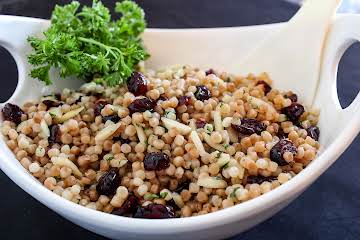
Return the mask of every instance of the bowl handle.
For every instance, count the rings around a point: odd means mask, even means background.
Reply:
[[[360,132],[360,96],[359,92],[353,101],[347,108],[343,109],[340,104],[337,92],[337,83],[336,85],[338,66],[341,58],[347,49],[354,43],[360,40],[360,16],[353,14],[342,14],[338,15],[331,28],[324,51],[320,83],[318,87],[317,99],[316,103],[317,107],[329,105],[328,101],[332,102],[330,111],[331,111],[336,119],[329,120],[329,125],[331,121],[338,125],[340,120],[345,125],[351,121],[356,121],[357,124],[353,124],[358,128],[353,130],[355,131]]]
[[[31,90],[38,84],[36,80],[30,78],[29,75],[30,66],[27,61],[27,56],[31,50],[29,45],[27,41],[28,36],[39,35],[42,31],[46,29],[48,25],[48,21],[40,19],[23,17],[13,16],[0,15],[0,45],[10,52],[16,63],[18,71],[18,83],[15,91],[8,101],[11,102],[15,102],[22,105],[24,97],[32,96],[33,94]]]

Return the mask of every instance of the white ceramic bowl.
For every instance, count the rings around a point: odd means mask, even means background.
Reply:
[[[0,167],[15,183],[42,203],[67,219],[89,230],[114,239],[182,239],[222,239],[242,232],[272,216],[291,202],[317,179],[340,155],[357,135],[360,129],[360,93],[348,109],[342,109],[337,98],[336,81],[337,65],[344,51],[354,42],[360,39],[360,16],[350,15],[339,15],[334,22],[326,44],[322,69],[321,80],[319,84],[315,105],[321,108],[320,127],[322,148],[316,160],[289,182],[270,192],[257,198],[227,209],[205,215],[187,218],[162,220],[135,219],[116,216],[88,209],[61,198],[44,187],[34,178],[24,170],[7,147],[3,140],[0,140]],[[268,34],[281,28],[282,24],[227,28],[175,30],[148,29],[144,35],[145,43],[152,55],[148,65],[155,68],[178,63],[192,64],[196,66],[221,68],[230,72],[236,72],[236,62]],[[76,81],[60,81],[50,88],[45,88],[36,80],[28,78],[29,66],[26,61],[26,56],[30,50],[26,40],[27,35],[40,34],[48,25],[48,21],[37,19],[7,16],[0,16],[0,44],[9,50],[15,59],[18,66],[19,76],[19,84],[14,94],[9,101],[20,105],[27,100],[36,98],[44,93],[64,87],[76,87]],[[292,90],[296,90],[303,83],[294,81]]]

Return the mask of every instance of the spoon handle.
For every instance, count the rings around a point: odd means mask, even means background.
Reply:
[[[305,105],[311,106],[313,102],[319,79],[324,43],[334,14],[341,0],[307,0],[295,16],[277,32],[274,33],[250,53],[245,60],[240,66],[240,73],[245,74],[251,73],[258,74],[266,71],[274,81],[275,87],[285,90],[292,89],[304,100]]]
[[[289,21],[289,23],[293,23],[298,21],[303,22],[300,24],[304,24],[308,22],[311,23],[312,21],[316,21],[316,19],[320,19],[325,18],[329,16],[332,16],[340,5],[342,1],[343,0],[305,0],[301,8],[299,10]]]

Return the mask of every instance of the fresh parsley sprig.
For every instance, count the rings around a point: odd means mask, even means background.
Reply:
[[[30,73],[31,77],[36,78],[42,81],[49,86],[52,82],[49,74],[50,68],[57,68],[61,77],[74,76],[88,81],[96,78],[96,82],[100,82],[109,86],[114,86],[125,82],[139,62],[145,60],[149,55],[144,48],[140,35],[144,30],[146,26],[144,11],[134,2],[127,0],[116,3],[115,12],[121,14],[121,18],[115,21],[111,19],[110,11],[99,0],[93,0],[92,7],[84,6],[80,11],[80,3],[76,1],[63,6],[56,6],[51,17],[51,25],[44,33],[44,38],[33,37],[29,37],[28,40],[33,49],[33,53],[29,54],[28,60],[34,67]]]

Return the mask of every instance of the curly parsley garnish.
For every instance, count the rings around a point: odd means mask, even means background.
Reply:
[[[59,69],[60,77],[74,76],[86,80],[95,80],[109,86],[120,84],[125,82],[139,62],[145,60],[149,55],[145,50],[140,37],[146,26],[144,11],[134,2],[127,0],[116,3],[115,12],[121,14],[121,18],[115,21],[111,19],[110,10],[97,0],[93,0],[92,7],[84,6],[80,11],[80,3],[76,1],[63,6],[56,6],[51,17],[51,25],[44,33],[44,38],[29,37],[28,41],[31,45],[34,51],[28,57],[29,63],[34,66],[30,74],[32,78],[37,78],[49,86],[52,82],[48,73],[52,67]]]

